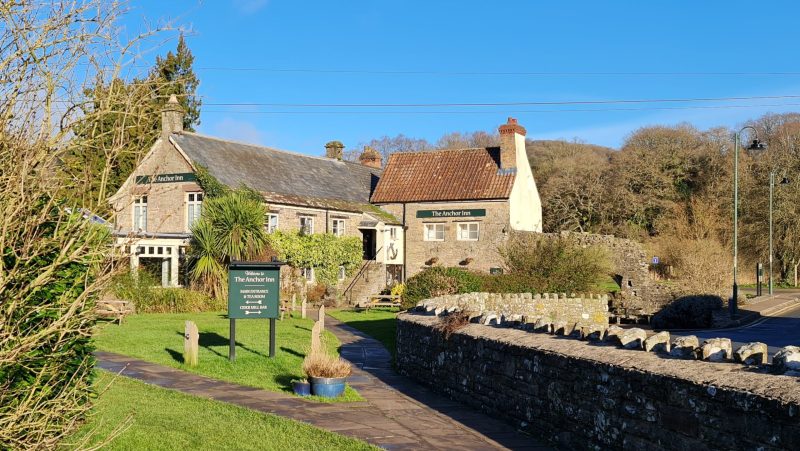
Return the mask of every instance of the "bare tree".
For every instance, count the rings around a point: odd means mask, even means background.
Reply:
[[[124,76],[119,61],[134,62],[140,41],[120,41],[116,21],[124,11],[122,3],[96,0],[28,1],[15,0],[0,2],[0,214],[0,253],[0,449],[50,449],[78,426],[91,403],[90,375],[93,370],[91,334],[94,322],[93,301],[106,284],[113,269],[112,242],[108,229],[85,219],[80,207],[92,207],[106,200],[100,197],[83,205],[71,203],[65,193],[60,167],[65,152],[78,152],[87,143],[74,139],[75,126],[93,115],[108,115],[107,140],[88,143],[99,148],[104,158],[113,159],[125,147],[124,130],[146,119],[133,105],[134,99],[122,93],[111,102],[101,101],[91,109],[81,108],[92,100],[86,90],[97,80],[111,80]],[[96,176],[107,178],[107,174],[90,174],[69,181],[72,190],[85,190]]]

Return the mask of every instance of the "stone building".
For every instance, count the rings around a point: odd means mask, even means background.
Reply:
[[[163,113],[161,135],[135,170],[110,201],[116,213],[115,232],[117,244],[129,252],[132,269],[146,264],[160,272],[163,286],[181,286],[186,249],[191,237],[191,225],[200,217],[204,194],[196,179],[199,168],[204,168],[220,182],[230,187],[247,186],[261,193],[269,210],[264,224],[268,231],[304,229],[306,233],[326,233],[361,237],[364,244],[364,259],[396,272],[392,267],[402,263],[402,254],[377,251],[381,249],[401,249],[403,236],[399,221],[391,215],[370,204],[369,198],[381,175],[379,155],[371,150],[362,155],[363,164],[342,161],[342,143],[330,142],[326,148],[326,157],[317,157],[210,137],[182,130],[182,114],[176,100],[171,98],[168,110]],[[310,282],[314,280],[313,268],[304,268],[303,273]]]
[[[304,229],[308,233],[327,233],[359,237],[363,242],[364,262],[351,280],[340,280],[348,299],[357,301],[434,264],[489,271],[502,265],[497,250],[511,230],[542,231],[541,204],[525,150],[525,129],[512,119],[500,127],[501,147],[393,154],[384,171],[380,153],[367,147],[356,162],[343,161],[343,144],[334,140],[327,144],[324,158],[205,136],[182,130],[182,111],[173,97],[162,115],[162,134],[110,202],[116,212],[115,231],[117,245],[129,254],[132,269],[145,265],[149,271],[160,274],[163,286],[181,286],[187,265],[185,255],[191,236],[191,226],[200,216],[205,193],[198,182],[198,171],[205,170],[220,182],[233,188],[244,185],[261,193],[269,211],[264,223],[267,231]],[[314,281],[313,268],[301,269],[308,281]]]
[[[397,153],[391,155],[376,189],[371,198],[372,202],[400,219],[406,232],[404,255],[407,278],[432,265],[454,266],[486,272],[499,271],[502,265],[498,250],[511,230],[542,232],[542,214],[541,203],[525,148],[525,129],[510,117],[507,123],[499,127],[501,147]]]

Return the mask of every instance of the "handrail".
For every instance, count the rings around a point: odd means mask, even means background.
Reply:
[[[365,261],[357,274],[351,281],[347,288],[343,291],[342,296],[346,298],[348,294],[352,289],[363,274],[366,271],[370,264],[376,261],[379,254],[383,247],[382,245],[375,253],[372,259],[365,260]]]

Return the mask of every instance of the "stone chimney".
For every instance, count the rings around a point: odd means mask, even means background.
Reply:
[[[173,133],[178,133],[183,131],[184,112],[175,95],[173,93],[162,111],[162,136],[166,137]]]
[[[382,156],[378,151],[373,148],[369,146],[365,146],[363,151],[359,158],[360,164],[367,166],[379,169],[382,167]]]
[[[499,126],[501,156],[500,154],[500,167],[504,170],[512,170],[517,168],[518,152],[525,153],[525,139],[526,131],[524,127],[518,124],[515,118],[509,117],[507,123]]]
[[[339,141],[330,141],[325,145],[326,151],[326,157],[331,159],[342,160],[343,158],[343,150],[345,146]]]

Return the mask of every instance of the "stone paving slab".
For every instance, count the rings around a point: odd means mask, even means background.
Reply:
[[[486,415],[441,396],[397,374],[392,370],[390,353],[377,341],[331,317],[326,317],[326,326],[342,343],[340,354],[354,365],[354,372],[348,381],[368,402],[324,404],[285,394],[266,391],[218,380],[112,353],[97,352],[98,367],[155,385],[301,421],[321,428],[363,440],[387,450],[469,450],[512,449],[551,450],[540,441]]]

